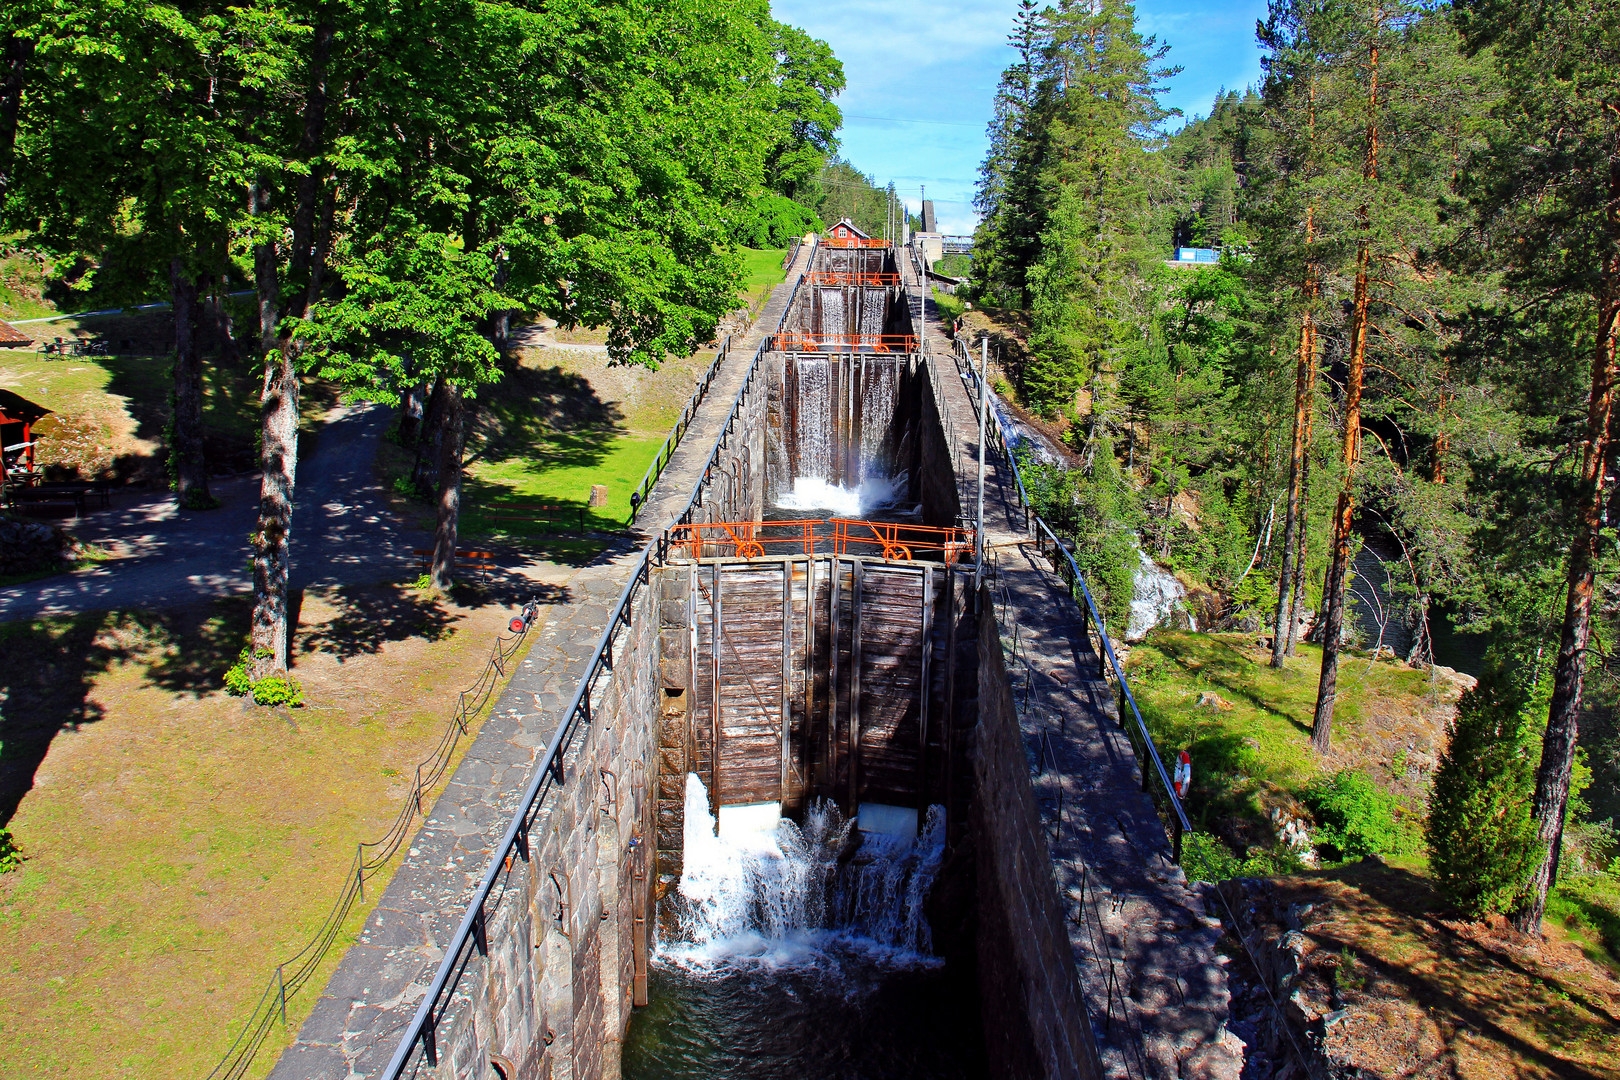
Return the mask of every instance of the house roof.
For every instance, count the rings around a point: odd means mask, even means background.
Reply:
[[[870,239],[870,236],[856,226],[850,219],[846,217],[833,226],[834,230],[840,227],[846,228],[857,236],[862,239]]]
[[[32,339],[8,323],[0,321],[0,346],[26,346],[32,344]]]
[[[0,422],[21,422],[31,424],[53,411],[28,400],[9,390],[0,389]]]

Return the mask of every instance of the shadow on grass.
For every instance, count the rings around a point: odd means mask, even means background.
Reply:
[[[36,772],[59,733],[79,730],[104,718],[104,707],[91,697],[96,679],[125,661],[142,665],[148,683],[181,694],[197,695],[219,689],[224,670],[234,662],[244,644],[248,605],[243,597],[196,607],[162,612],[98,612],[68,617],[48,617],[0,624],[0,742],[0,826],[9,820],[33,785]]]
[[[601,461],[610,443],[625,432],[624,415],[616,404],[602,401],[584,377],[555,366],[548,368],[511,367],[487,398],[479,402],[473,433],[483,445],[470,453],[468,461],[483,460],[497,463],[523,457],[553,467],[587,467]]]
[[[1548,968],[1527,966],[1508,952],[1458,932],[1441,920],[1446,908],[1427,879],[1402,868],[1363,862],[1318,875],[1356,888],[1387,910],[1404,915],[1422,924],[1422,939],[1442,961],[1429,972],[1419,973],[1357,948],[1358,958],[1382,977],[1403,987],[1414,999],[1422,1003],[1439,1002],[1442,1008],[1476,1031],[1541,1064],[1556,1075],[1581,1080],[1599,1080],[1595,1074],[1502,1028],[1477,1002],[1490,1000],[1479,991],[1445,986],[1438,974],[1458,983],[1470,978],[1489,981],[1498,969],[1519,975],[1530,983],[1532,1000],[1500,1001],[1502,1008],[1521,1013],[1551,1038],[1563,1043],[1569,1036],[1553,1015],[1559,1007],[1578,1006],[1612,1029],[1620,1027],[1611,1002],[1596,1000],[1579,987],[1556,977]]]
[[[1150,639],[1149,644],[1185,670],[1196,675],[1199,680],[1226,691],[1258,710],[1286,723],[1307,736],[1312,726],[1277,708],[1259,691],[1251,674],[1256,663],[1227,642],[1208,637],[1196,639],[1189,635],[1161,634]]]

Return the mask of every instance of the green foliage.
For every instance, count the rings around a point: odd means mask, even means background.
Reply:
[[[1362,771],[1344,770],[1311,782],[1303,793],[1303,799],[1318,821],[1317,840],[1335,851],[1338,858],[1353,859],[1368,855],[1408,855],[1419,851],[1421,840],[1417,826],[1402,815],[1400,804],[1391,794],[1376,786]]]
[[[1092,472],[1037,464],[1024,457],[1019,466],[1031,504],[1060,538],[1072,542],[1072,552],[1102,614],[1116,628],[1128,622],[1138,555],[1131,527],[1141,517],[1135,494],[1115,464],[1112,449],[1105,439]]]
[[[933,298],[936,304],[941,320],[947,322],[952,322],[963,314],[966,309],[965,301],[953,295],[945,293],[936,288],[931,290]]]
[[[301,689],[290,675],[272,675],[255,681],[251,678],[249,672],[252,657],[250,648],[244,648],[236,664],[227,670],[223,679],[226,690],[233,696],[250,697],[259,705],[300,707],[303,703]],[[262,652],[260,656],[269,656],[269,652]]]
[[[21,865],[23,858],[20,848],[16,844],[9,830],[0,826],[0,874],[8,873],[17,869]]]
[[[737,223],[735,237],[740,244],[754,248],[785,248],[791,241],[801,238],[808,232],[821,230],[824,224],[807,207],[783,195],[767,194],[747,203],[736,211]]]
[[[1539,852],[1531,807],[1537,723],[1533,720],[1534,705],[1506,679],[1490,676],[1461,697],[1451,741],[1435,774],[1426,827],[1433,876],[1441,894],[1467,916],[1477,918],[1509,909],[1517,899]]]
[[[1183,835],[1181,867],[1190,881],[1216,882],[1245,877],[1269,877],[1299,872],[1304,867],[1297,855],[1287,851],[1266,851],[1255,849],[1243,857],[1236,856],[1217,836],[1194,830]]]

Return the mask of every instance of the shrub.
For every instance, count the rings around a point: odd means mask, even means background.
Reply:
[[[1190,881],[1216,882],[1241,877],[1268,877],[1296,872],[1303,867],[1297,856],[1287,851],[1255,852],[1243,857],[1236,856],[1219,838],[1207,833],[1189,832],[1183,835],[1181,866]]]
[[[287,705],[297,707],[303,704],[300,686],[288,675],[272,675],[259,680],[252,680],[248,672],[251,660],[250,649],[244,648],[237,663],[225,672],[224,682],[227,692],[234,696],[245,697],[251,696],[256,704],[271,706]],[[262,650],[260,656],[271,655]]]
[[[1318,821],[1317,841],[1335,850],[1341,858],[1357,858],[1369,855],[1403,855],[1415,853],[1420,848],[1420,838],[1416,825],[1398,816],[1399,804],[1392,795],[1375,786],[1365,774],[1356,770],[1346,770],[1312,781],[1303,794],[1303,799]]]
[[[18,868],[22,861],[22,855],[8,829],[0,827],[0,874],[10,872]]]
[[[1480,918],[1511,908],[1528,879],[1537,850],[1535,824],[1530,812],[1533,795],[1533,723],[1523,696],[1498,680],[1489,678],[1461,696],[1451,741],[1435,773],[1426,827],[1433,876],[1439,892],[1469,918]]]

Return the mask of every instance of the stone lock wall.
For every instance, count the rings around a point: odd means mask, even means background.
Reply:
[[[980,993],[989,1056],[998,1077],[1099,1080],[1104,1072],[1092,1041],[1046,839],[1029,778],[1030,769],[1014,706],[989,585],[980,590],[979,649],[978,726],[973,755],[974,793],[970,812],[977,865]]]
[[[488,955],[470,962],[438,1027],[439,1065],[419,1073],[441,1080],[488,1080],[492,1065],[510,1079],[593,1080],[618,1076],[618,1049],[638,987],[644,992],[648,917],[652,909],[653,821],[658,711],[658,629],[654,588],[642,587],[634,599],[631,625],[621,625],[615,641],[613,674],[599,677],[592,701],[593,723],[580,729],[566,755],[564,786],[547,797],[531,831],[531,859],[514,856],[486,907]],[[458,910],[440,916],[453,926],[464,914]]]

